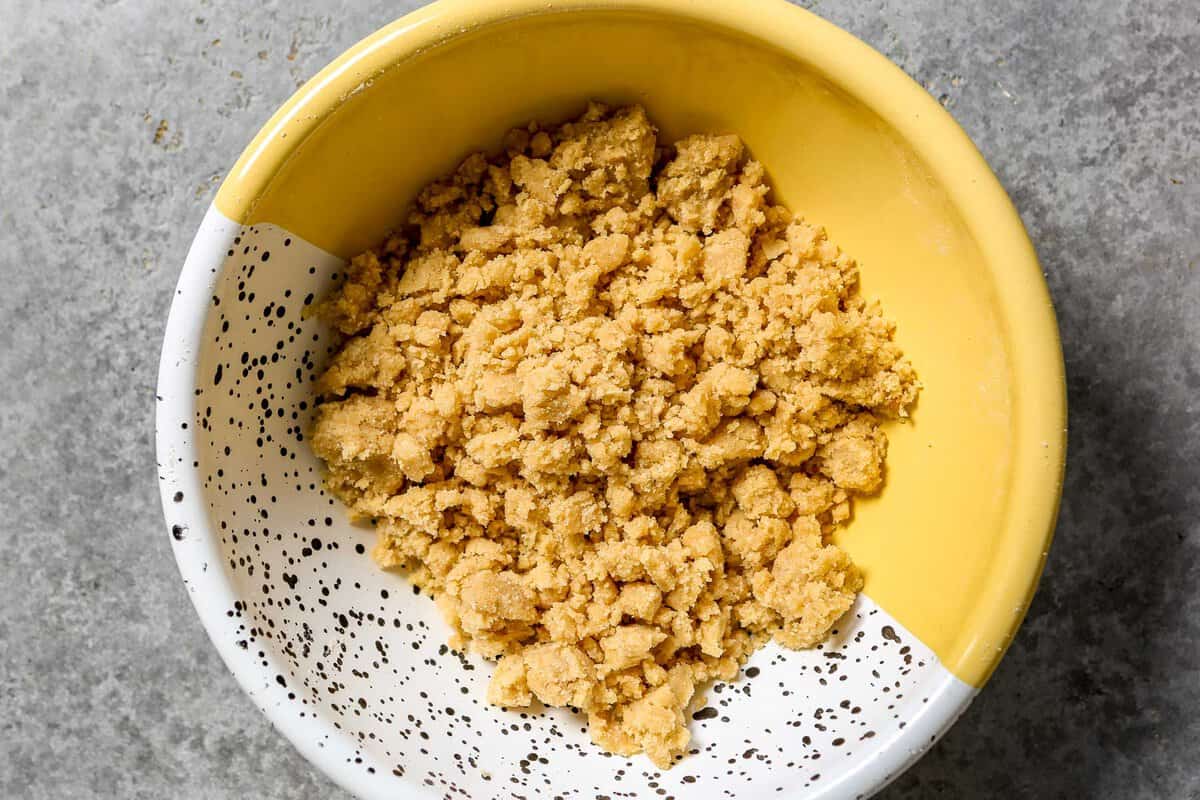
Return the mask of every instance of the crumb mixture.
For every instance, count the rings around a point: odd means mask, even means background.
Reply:
[[[536,701],[585,711],[593,741],[614,754],[644,753],[664,768],[688,748],[687,713],[699,702],[697,687],[710,679],[731,680],[751,653],[771,639],[790,649],[816,646],[854,601],[863,579],[844,551],[828,542],[829,533],[850,517],[851,496],[880,488],[887,442],[878,420],[904,416],[919,389],[913,369],[893,342],[893,325],[858,295],[856,264],[827,239],[822,229],[769,202],[764,172],[734,135],[698,135],[661,148],[643,109],[591,106],[580,119],[549,130],[534,125],[508,133],[501,157],[470,156],[453,174],[422,189],[406,230],[351,261],[344,284],[319,312],[348,339],[322,377],[312,446],[328,466],[328,485],[356,516],[377,522],[375,558],[382,567],[407,568],[412,582],[433,594],[453,631],[450,644],[498,660],[487,699],[498,706],[525,707]]]

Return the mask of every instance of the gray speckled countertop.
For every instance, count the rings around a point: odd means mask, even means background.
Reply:
[[[238,3],[231,0],[0,0],[0,798],[327,798],[344,796],[303,761],[243,696],[211,647],[178,578],[162,524],[155,478],[152,413],[159,343],[172,291],[188,244],[217,183],[260,124],[305,79],[353,42],[416,4],[375,0]],[[1023,0],[1001,4],[979,0],[826,0],[808,5],[883,51],[943,101],[970,133],[1012,195],[1040,252],[1063,330],[1071,407],[1070,459],[1061,520],[1043,583],[1024,627],[989,687],[941,743],[883,796],[887,798],[1200,798],[1200,175],[1200,7],[1195,0]]]

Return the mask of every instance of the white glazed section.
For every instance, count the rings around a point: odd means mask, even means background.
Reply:
[[[244,230],[210,207],[189,253],[170,313],[160,366],[157,417],[159,475],[168,531],[187,590],[213,642],[245,691],[302,754],[342,786],[363,798],[428,797],[524,797],[853,798],[871,795],[920,756],[955,720],[975,694],[938,664],[934,654],[866,596],[839,626],[838,636],[819,651],[791,652],[770,645],[747,664],[758,675],[707,690],[711,708],[692,724],[694,753],[665,774],[645,760],[603,756],[588,742],[581,717],[560,709],[519,714],[483,704],[489,664],[445,650],[445,628],[428,597],[414,595],[403,578],[380,571],[370,562],[371,531],[350,524],[338,505],[320,491],[319,465],[302,441],[311,382],[331,344],[318,322],[303,319],[304,297],[323,295],[343,261],[270,224]]]

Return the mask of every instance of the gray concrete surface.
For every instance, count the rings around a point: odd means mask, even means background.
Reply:
[[[214,187],[256,129],[299,83],[356,40],[415,4],[369,0],[239,3],[232,0],[0,0],[0,798],[327,798],[343,796],[301,759],[244,698],[212,649],[184,594],[163,532],[155,481],[152,411],[160,337],[177,272]],[[1072,419],[1069,474],[1056,544],[1029,619],[989,688],[939,746],[883,795],[887,798],[1200,798],[1200,305],[1200,6],[1193,0],[1020,0],[866,0],[810,5],[883,51],[943,100],[974,138],[1015,199],[1042,256],[1064,333]]]

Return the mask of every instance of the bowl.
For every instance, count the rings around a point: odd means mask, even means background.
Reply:
[[[861,797],[876,791],[920,756],[956,719],[994,670],[1029,604],[1052,535],[1064,461],[1065,408],[1063,366],[1055,319],[1035,254],[1012,205],[978,152],[943,108],[886,59],[838,28],[779,0],[743,5],[710,0],[510,0],[504,3],[446,0],[404,17],[354,46],[298,91],[257,134],[224,182],[200,225],[180,278],[165,334],[158,389],[157,448],[167,528],[187,590],[218,651],[252,700],[313,764],[360,797]],[[880,299],[925,387],[910,423],[890,426],[889,480],[881,495],[858,502],[854,521],[837,536],[866,574],[865,592],[825,646],[799,653],[768,646],[755,654],[738,681],[709,689],[707,706],[694,714],[692,753],[671,770],[599,752],[569,710],[511,713],[484,703],[489,664],[446,649],[447,632],[431,600],[370,562],[371,531],[355,526],[322,488],[320,466],[306,446],[313,383],[334,341],[304,309],[329,291],[348,257],[378,241],[400,221],[416,190],[474,150],[492,148],[513,124],[567,119],[591,100],[643,104],[668,141],[693,132],[737,132],[768,170],[777,200],[828,229],[831,238],[861,263],[864,294]]]

